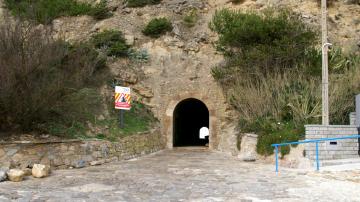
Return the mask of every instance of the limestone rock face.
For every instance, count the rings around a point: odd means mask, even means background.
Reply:
[[[256,148],[257,140],[258,136],[255,134],[244,134],[241,140],[240,151],[239,155],[238,156],[239,159],[245,161],[255,161],[257,157]]]
[[[33,168],[32,169],[32,175],[37,178],[40,178],[48,176],[50,172],[50,166],[41,164],[34,164]]]
[[[17,169],[10,169],[7,173],[7,175],[10,181],[17,182],[22,181],[24,176],[25,176],[25,172],[21,170]]]
[[[126,44],[131,46],[134,45],[135,41],[135,37],[132,35],[124,35],[125,41],[126,39]]]

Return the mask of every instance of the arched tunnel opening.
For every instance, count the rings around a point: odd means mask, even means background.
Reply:
[[[204,127],[209,128],[209,113],[208,109],[205,104],[201,101],[193,98],[189,98],[182,101],[176,106],[174,111],[173,118],[173,147],[190,146],[206,146],[209,142],[209,136],[204,138],[200,138],[200,129]]]

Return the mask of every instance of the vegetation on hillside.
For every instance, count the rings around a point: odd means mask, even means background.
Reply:
[[[108,56],[126,56],[128,55],[128,51],[130,47],[126,44],[126,41],[121,31],[115,30],[105,30],[105,31],[95,34],[92,38],[92,42],[94,43],[95,47],[99,49],[103,49]]]
[[[118,32],[109,31],[111,37],[100,37],[101,40],[93,40],[71,44],[60,39],[52,39],[50,30],[37,27],[27,23],[19,22],[14,25],[1,25],[0,30],[0,131],[48,133],[54,135],[77,138],[84,138],[97,136],[113,140],[122,136],[148,130],[155,121],[151,112],[139,102],[135,102],[131,111],[125,113],[125,128],[120,128],[116,126],[119,113],[113,109],[113,96],[105,97],[100,92],[100,88],[108,84],[112,76],[106,65],[106,57],[101,56],[95,47],[97,44],[117,42],[120,36]],[[108,114],[105,118],[102,114]]]
[[[217,49],[224,54],[226,61],[225,65],[212,68],[212,73],[215,79],[223,86],[228,100],[239,113],[239,126],[242,132],[254,132],[260,134],[256,150],[261,154],[268,155],[273,153],[272,143],[276,143],[297,140],[304,136],[304,124],[320,122],[321,114],[321,53],[316,46],[318,42],[318,33],[302,21],[300,16],[288,10],[276,10],[268,9],[260,13],[236,11],[224,9],[216,12],[209,26],[214,32],[218,33],[219,38],[216,44]],[[352,56],[344,56],[340,50],[335,49],[330,54],[330,77],[331,83],[330,104],[332,123],[344,123],[347,119],[348,113],[354,109],[353,103],[355,92],[360,90],[360,77],[357,76],[360,71],[357,67],[358,59]],[[281,151],[283,155],[289,152],[289,147],[283,147]]]
[[[75,0],[5,0],[5,4],[9,10],[11,10],[12,14],[21,18],[21,19],[33,21],[37,23],[47,24],[52,22],[52,20],[58,17],[64,16],[68,16],[89,15],[93,17],[98,20],[107,18],[111,16],[111,14],[104,0],[99,3],[94,5],[87,3],[79,2]]]
[[[0,125],[1,129],[6,129],[17,128],[27,131],[41,128],[41,124],[54,120],[61,120],[68,122],[85,119],[87,114],[92,112],[97,107],[86,107],[97,104],[95,88],[102,83],[100,81],[106,70],[105,60],[87,43],[69,44],[62,40],[58,40],[51,38],[47,30],[41,30],[24,23],[19,23],[14,26],[9,25],[0,27],[0,82],[1,86],[0,91],[0,107],[1,117]]]
[[[151,20],[142,31],[144,35],[149,36],[155,38],[157,38],[169,31],[171,31],[173,28],[171,22],[166,18],[155,18]]]

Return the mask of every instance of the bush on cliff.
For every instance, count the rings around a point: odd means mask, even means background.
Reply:
[[[105,1],[102,1],[98,4],[93,5],[86,3],[79,2],[75,0],[5,0],[5,4],[12,14],[21,18],[22,19],[33,21],[37,23],[47,24],[51,23],[53,19],[63,16],[69,16],[88,15],[92,16],[96,19],[103,19],[112,16],[107,6]]]
[[[110,56],[127,56],[129,51],[129,47],[126,43],[125,39],[122,33],[122,32],[115,30],[106,30],[104,31],[96,34],[92,37],[92,41],[96,48],[100,49],[104,49],[107,55]]]
[[[149,36],[155,38],[157,38],[169,31],[171,31],[173,28],[171,22],[166,18],[155,18],[151,20],[142,31],[144,35]]]
[[[237,11],[224,9],[216,12],[209,26],[215,32],[220,36],[215,46],[225,57],[225,64],[212,68],[212,75],[222,86],[229,103],[239,112],[239,127],[242,132],[255,132],[259,134],[257,149],[258,153],[268,155],[273,153],[272,143],[276,143],[296,140],[302,137],[304,132],[303,125],[309,123],[319,123],[321,116],[321,53],[316,46],[319,42],[316,31],[302,21],[300,16],[288,10],[265,10],[259,13]],[[354,110],[353,100],[356,91],[360,91],[360,77],[354,72],[359,72],[359,59],[355,56],[345,56],[340,50],[336,49],[329,53],[330,81],[332,85],[330,93],[330,112],[332,123],[340,124],[345,122],[350,111]],[[289,152],[288,147],[281,150],[283,155]]]

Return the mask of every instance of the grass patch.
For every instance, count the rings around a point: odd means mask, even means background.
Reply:
[[[188,27],[192,27],[195,26],[196,23],[198,19],[198,13],[197,9],[191,9],[190,11],[186,13],[183,19],[183,23]]]
[[[173,28],[171,22],[166,18],[155,18],[151,20],[142,31],[143,34],[147,36],[149,36],[153,38],[157,38],[169,31],[172,31]]]
[[[153,127],[156,122],[156,120],[153,115],[151,111],[144,105],[139,102],[133,102],[131,110],[127,111],[126,109],[124,112],[124,128],[120,128],[119,110],[115,109],[111,105],[111,118],[103,120],[97,120],[95,124],[103,127],[107,127],[108,131],[102,134],[98,134],[97,137],[101,139],[107,139],[111,141],[114,141],[119,138],[140,133],[148,131]]]
[[[69,16],[88,15],[92,16],[96,19],[102,19],[112,16],[107,6],[105,1],[101,1],[99,4],[93,5],[86,3],[78,2],[75,0],[5,0],[5,4],[14,16],[17,16],[23,19],[33,21],[37,23],[48,24],[52,22],[56,18],[63,16]]]

